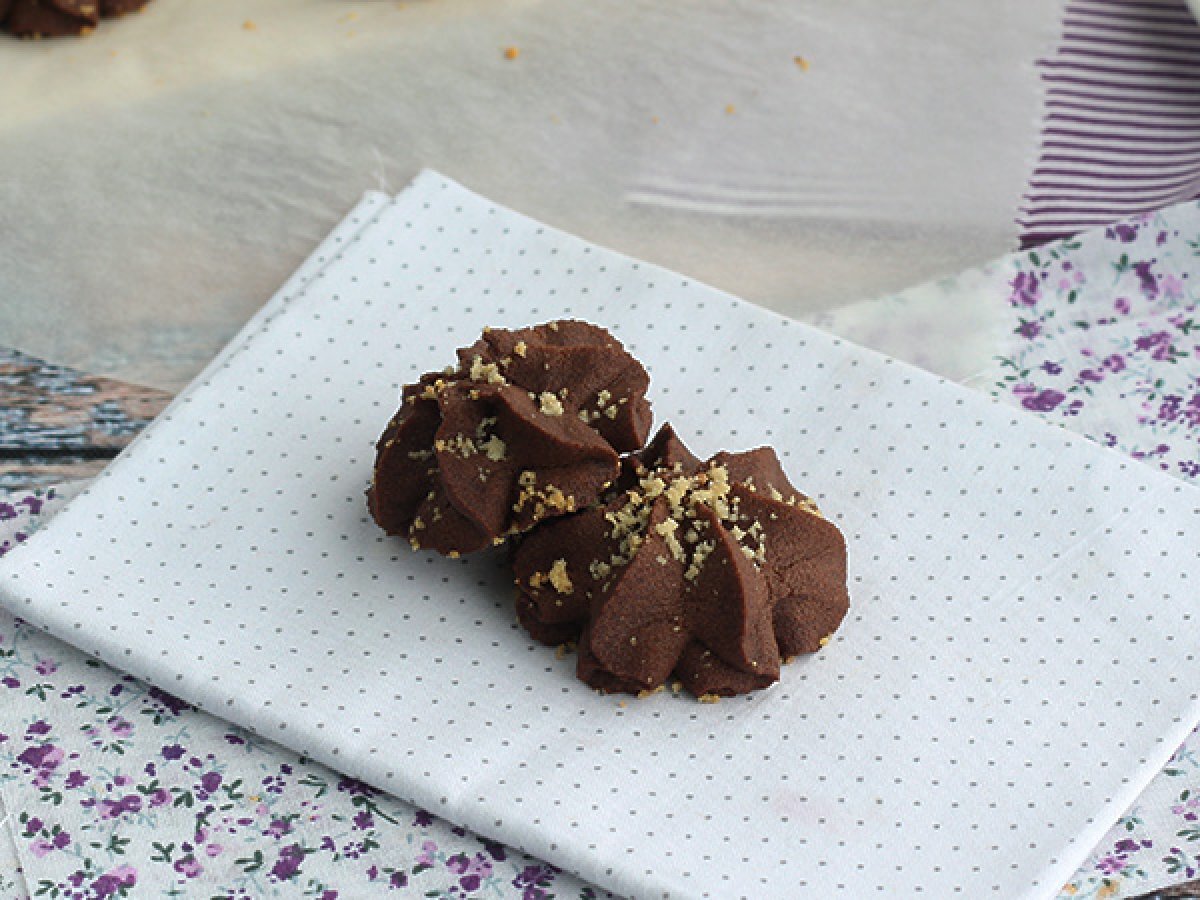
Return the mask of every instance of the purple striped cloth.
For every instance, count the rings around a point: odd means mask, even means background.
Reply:
[[[1067,0],[1062,35],[1053,57],[1039,61],[1045,93],[1045,115],[1042,127],[1040,155],[1018,215],[1022,248],[1031,247],[1127,216],[1200,197],[1200,27],[1184,0]]]

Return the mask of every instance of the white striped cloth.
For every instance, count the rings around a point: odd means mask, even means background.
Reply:
[[[1200,27],[1184,0],[1067,0],[1061,39],[1052,57],[1039,60],[1045,92],[1045,110],[1039,158],[1018,216],[1022,247],[1030,247],[1098,225],[1200,196]]]

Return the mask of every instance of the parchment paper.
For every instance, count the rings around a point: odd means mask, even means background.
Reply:
[[[797,314],[888,292],[995,257],[1014,246],[1013,218],[1034,150],[1039,100],[1033,61],[1052,41],[1060,4],[1031,0],[1002,4],[847,2],[540,0],[414,0],[405,3],[331,0],[155,0],[142,14],[106,23],[87,39],[0,44],[0,340],[51,360],[177,390],[201,368],[366,189],[395,189],[428,164],[485,193],[594,240],[675,268],[783,312]]]

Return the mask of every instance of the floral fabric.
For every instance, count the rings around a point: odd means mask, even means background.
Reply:
[[[1005,282],[1006,299],[1014,317],[1012,350],[1000,358],[994,394],[1188,481],[1200,478],[1200,321],[1194,272],[1200,272],[1200,223],[1195,204],[1187,204],[1011,257],[998,274]]]
[[[106,667],[0,610],[0,898],[210,897],[215,898],[310,897],[325,900],[381,895],[439,898],[590,899],[607,895],[543,863],[476,836],[195,709],[167,693]],[[0,501],[0,553],[20,542],[62,502],[52,491]]]

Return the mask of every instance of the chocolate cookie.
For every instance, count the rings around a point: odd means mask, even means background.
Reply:
[[[764,688],[778,679],[781,661],[818,650],[841,622],[848,608],[845,541],[838,528],[821,516],[814,503],[789,483],[772,448],[720,454],[701,464],[667,426],[663,427],[648,448],[623,463],[621,478],[596,506],[539,526],[523,539],[514,555],[519,620],[538,641],[554,644],[578,639],[578,676],[602,691],[637,693],[654,690],[673,678],[702,700]]]
[[[87,32],[96,26],[100,18],[108,18],[122,15],[142,8],[150,0],[0,0],[0,23],[15,35],[23,37],[53,37],[79,35]]]
[[[116,17],[140,10],[150,1],[148,0],[101,0],[101,14],[103,18]]]
[[[560,321],[518,330],[489,329],[476,344],[458,351],[459,365],[442,373],[429,373],[402,391],[402,406],[380,437],[368,505],[374,520],[390,534],[405,535],[415,548],[428,548],[450,555],[483,549],[542,521],[591,506],[619,473],[619,454],[642,446],[649,432],[648,377],[643,367],[603,328],[579,321]]]
[[[7,29],[21,37],[48,37],[76,35],[95,27],[99,20],[99,0],[13,0],[5,25]]]

